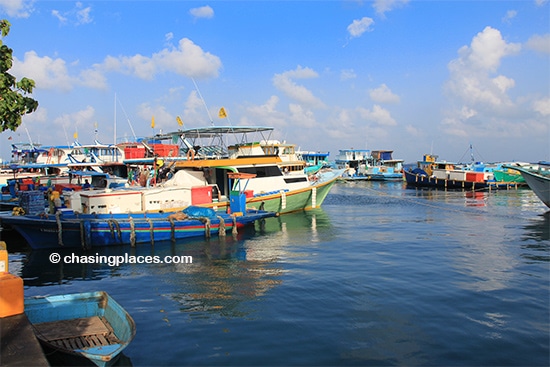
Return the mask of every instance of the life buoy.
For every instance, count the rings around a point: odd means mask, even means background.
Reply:
[[[188,149],[187,156],[187,160],[194,160],[195,158],[195,153],[194,149]]]

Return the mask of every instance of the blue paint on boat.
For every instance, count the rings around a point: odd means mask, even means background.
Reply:
[[[252,224],[258,220],[278,215],[277,213],[250,209],[240,215],[231,215],[224,212],[219,212],[209,209],[208,215],[198,217],[191,215],[184,219],[178,218],[177,213],[137,213],[115,214],[85,214],[75,213],[69,210],[60,212],[56,215],[31,215],[15,216],[10,214],[0,215],[0,225],[13,228],[24,238],[32,249],[40,249],[66,247],[79,247],[88,248],[100,246],[107,246],[146,243],[153,243],[157,241],[173,241],[186,238],[224,234],[223,229],[232,231],[234,227],[240,228]]]

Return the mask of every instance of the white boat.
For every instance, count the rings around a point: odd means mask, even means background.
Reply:
[[[342,175],[342,179],[347,180],[402,180],[403,166],[404,160],[392,158],[393,151],[389,150],[377,150],[373,151],[360,149],[347,149],[345,150],[340,150],[335,162],[336,166],[342,168],[346,168],[346,172]]]
[[[524,167],[514,166],[506,166],[504,167],[512,168],[520,172],[526,183],[541,200],[544,204],[550,208],[550,162],[539,162],[538,169],[528,169]]]
[[[179,139],[184,155],[160,159],[154,158],[138,158],[125,160],[126,164],[141,171],[133,176],[140,177],[139,184],[123,189],[80,192],[81,206],[77,208],[78,202],[72,204],[72,210],[93,213],[120,213],[140,211],[177,211],[189,205],[197,205],[223,210],[230,207],[230,199],[235,190],[245,195],[247,207],[280,213],[284,213],[319,207],[322,203],[341,171],[324,171],[312,176],[302,173],[285,175],[280,168],[282,161],[279,155],[266,155],[259,142],[272,132],[272,127],[240,127],[210,127],[191,129],[156,136],[157,139],[167,139],[173,142]],[[228,143],[229,135],[239,142],[235,144]],[[252,140],[260,135],[264,138]]]

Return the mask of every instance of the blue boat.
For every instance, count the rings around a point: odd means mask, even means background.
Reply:
[[[146,243],[153,244],[157,241],[173,241],[190,237],[217,235],[225,235],[226,230],[236,231],[240,228],[252,224],[257,220],[275,216],[277,213],[260,210],[250,209],[232,214],[221,212],[208,208],[189,206],[182,211],[173,213],[152,213],[88,214],[75,213],[71,210],[60,210],[54,215],[41,214],[37,215],[16,215],[8,214],[0,215],[0,225],[17,231],[27,242],[32,249],[40,249],[66,247],[82,247],[87,249],[98,246],[107,246]]]
[[[25,313],[33,327],[36,335],[49,357],[58,362],[62,362],[71,365],[82,365],[85,358],[100,367],[113,365],[120,357],[121,353],[134,338],[136,330],[135,323],[131,316],[110,296],[105,291],[29,298],[25,299]]]

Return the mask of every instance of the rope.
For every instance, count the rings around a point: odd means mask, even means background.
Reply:
[[[232,217],[233,219],[233,224],[232,233],[233,235],[237,235],[238,234],[237,227],[237,223],[236,216],[233,215]]]
[[[111,238],[114,238],[114,229],[113,224],[111,220],[112,219],[108,219],[107,222],[109,226],[111,235]]]
[[[118,238],[119,242],[122,242],[122,235],[121,231],[120,226],[117,220],[113,219],[108,219],[107,222],[109,226],[111,235],[111,239],[112,238],[116,240],[116,236],[118,235]],[[116,235],[115,232],[115,228],[116,230]]]
[[[87,245],[86,247],[85,241],[84,226],[82,219],[80,222],[80,231],[81,245],[83,249],[86,249]]]
[[[129,219],[130,231],[130,241],[131,247],[135,247],[136,241],[135,225],[132,217],[130,215]]]
[[[225,222],[223,218],[224,217],[218,216],[216,217],[220,220],[219,226],[218,233],[220,237],[222,236],[226,236],[226,233]]]
[[[151,244],[153,247],[154,243],[154,236],[153,223],[151,219],[150,218],[146,218],[146,221],[149,223],[150,227],[150,234]]]
[[[118,236],[119,240],[119,242],[122,242],[122,235],[119,223],[114,219],[112,219],[113,222],[117,231]]]
[[[57,211],[55,215],[56,217],[58,237],[58,243],[60,246],[64,246],[62,238],[62,224],[60,219],[61,213],[60,211]]]
[[[202,217],[198,219],[203,223],[204,223],[205,229],[205,234],[206,238],[210,238],[211,237],[211,233],[210,228],[211,230],[211,224],[210,219],[205,217]]]
[[[173,217],[169,217],[169,220],[171,228],[171,242],[175,243],[175,226],[174,219]]]

